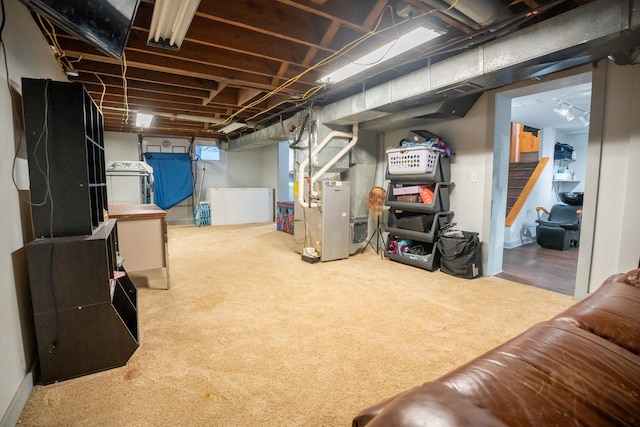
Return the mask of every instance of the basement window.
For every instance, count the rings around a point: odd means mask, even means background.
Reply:
[[[200,160],[209,161],[220,161],[220,151],[218,147],[214,146],[210,146],[196,145],[195,150],[196,154]]]

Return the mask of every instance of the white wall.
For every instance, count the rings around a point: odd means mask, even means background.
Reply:
[[[4,205],[0,212],[0,261],[0,324],[3,328],[0,337],[0,425],[14,425],[32,387],[32,379],[27,360],[31,363],[32,356],[29,352],[29,344],[23,344],[23,335],[32,339],[31,331],[22,330],[24,323],[20,315],[19,292],[25,289],[17,289],[16,277],[24,275],[24,271],[14,271],[12,253],[17,252],[23,245],[18,193],[12,181],[12,166],[15,150],[13,116],[4,70],[0,79],[0,163],[0,199]],[[26,8],[16,0],[5,0],[5,11],[7,16],[5,29],[2,35],[6,49],[10,80],[20,87],[21,77],[48,78],[56,80],[66,80],[53,57],[49,48]],[[16,162],[16,177],[22,189],[26,189],[28,178],[28,169],[26,160],[19,158]]]
[[[640,147],[640,65],[628,66],[617,66],[607,60],[606,88],[604,92],[602,146],[601,164],[591,264],[590,291],[598,287],[605,278],[614,273],[627,271],[638,266],[640,255],[640,223],[638,219],[640,210]]]
[[[484,145],[487,113],[486,100],[483,95],[467,114],[464,118],[432,124],[426,124],[422,126],[414,126],[412,129],[425,129],[439,136],[454,147],[456,155],[451,165],[451,180],[456,184],[450,192],[450,208],[454,213],[453,221],[457,223],[456,228],[481,233],[483,216],[482,211],[485,174],[485,149]],[[387,148],[396,147],[401,140],[407,136],[407,132],[411,129],[401,129],[384,133],[385,157]],[[385,170],[386,166],[386,158],[382,158],[378,168]],[[471,180],[474,175],[476,180]]]
[[[637,184],[640,180],[640,145],[640,65],[618,66],[604,59],[598,66],[606,68],[606,77],[594,80],[594,93],[600,91],[605,94],[602,100],[592,101],[592,106],[600,102],[603,118],[592,117],[591,128],[600,127],[589,134],[556,135],[576,147],[579,160],[572,165],[582,183],[574,191],[585,191],[586,196],[598,201],[583,216],[583,226],[596,228],[592,239],[589,232],[584,232],[581,241],[580,262],[586,276],[577,278],[584,282],[590,293],[611,274],[628,271],[638,266],[640,255],[640,223],[637,219],[640,208],[640,190]],[[503,236],[493,235],[494,227],[490,227],[490,219],[498,210],[496,197],[501,197],[500,185],[492,182],[495,162],[494,140],[508,140],[508,133],[494,138],[493,118],[496,114],[494,104],[498,93],[535,84],[535,82],[522,82],[511,86],[483,94],[464,118],[419,127],[437,134],[454,146],[457,154],[451,168],[455,188],[451,191],[451,208],[455,214],[456,227],[464,230],[481,232],[481,238],[490,245],[502,246]],[[385,148],[394,147],[410,128],[385,132]],[[494,274],[500,271],[501,259],[497,259],[494,250],[493,264],[484,271]],[[572,71],[563,72],[548,79],[564,77],[591,70],[585,66]],[[591,139],[601,133],[602,151],[594,150]],[[553,192],[543,189],[541,195],[548,194],[550,204],[554,201]],[[587,143],[589,147],[588,164],[582,164]],[[471,173],[477,171],[478,182],[471,182]],[[592,251],[584,246],[592,242]],[[380,159],[383,166],[386,159]],[[492,247],[482,249],[492,251]],[[580,291],[577,296],[585,296]]]
[[[216,162],[212,161],[197,161],[197,172],[196,197],[200,186],[202,170],[204,166],[205,174],[203,188],[239,188],[243,187],[252,188],[266,187],[271,188],[276,188],[277,182],[277,144],[268,145],[263,148],[236,152],[228,151],[221,151],[221,160]],[[105,132],[105,161],[126,160],[138,160],[138,136],[134,134]],[[190,197],[188,199],[172,208],[167,210],[167,222],[172,223],[190,223],[193,219]],[[175,144],[185,141],[176,139]],[[196,139],[195,144],[199,143]]]
[[[565,191],[584,192],[584,183],[586,171],[588,139],[588,133],[574,133],[566,134],[559,131],[557,136],[558,141],[572,145],[574,148],[575,158],[575,162],[568,164],[569,168],[574,171],[574,179],[580,181],[577,185],[560,188],[560,191]]]

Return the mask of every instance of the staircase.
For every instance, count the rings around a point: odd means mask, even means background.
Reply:
[[[508,215],[532,174],[538,164],[538,160],[533,162],[515,162],[509,164],[508,186],[507,193],[507,206],[506,215]]]

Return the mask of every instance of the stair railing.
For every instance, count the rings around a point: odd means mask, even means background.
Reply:
[[[505,226],[510,227],[512,226],[524,205],[527,200],[545,168],[549,160],[548,156],[541,159],[529,178],[522,191],[510,211],[505,220]]]

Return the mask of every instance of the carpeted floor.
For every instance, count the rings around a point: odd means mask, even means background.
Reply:
[[[158,290],[153,279],[137,278],[141,345],[126,366],[50,385],[35,386],[19,423],[29,426],[349,426],[354,415],[362,408],[410,387],[435,378],[575,303],[571,297],[493,277],[465,280],[382,259],[372,250],[345,260],[313,264],[304,263],[294,251],[293,236],[275,230],[275,223],[242,226],[169,228],[171,291]]]

